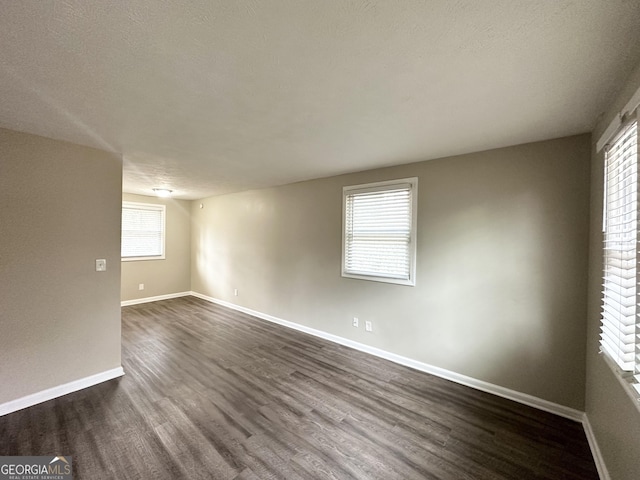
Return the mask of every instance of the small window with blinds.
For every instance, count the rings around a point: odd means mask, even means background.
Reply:
[[[122,261],[148,260],[165,259],[165,219],[166,209],[165,205],[128,202],[123,202],[122,210],[121,251]]]
[[[640,363],[636,355],[640,355],[640,341],[638,337],[640,330],[637,305],[639,300],[638,279],[638,164],[637,141],[637,120],[624,127],[621,131],[607,147],[605,161],[604,205],[603,214],[604,248],[604,269],[601,332],[600,339],[601,350],[612,359],[625,377],[640,391],[637,385],[640,380]],[[635,369],[635,381],[633,375]]]
[[[406,285],[415,285],[416,217],[418,178],[404,179],[353,186],[343,187],[343,239],[342,276],[346,277]]]

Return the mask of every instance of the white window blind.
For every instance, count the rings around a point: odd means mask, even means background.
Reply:
[[[415,200],[417,193],[417,178],[386,182],[344,188],[344,211],[343,276],[413,285],[415,281],[414,267],[415,247]]]
[[[636,351],[640,329],[638,325],[638,269],[638,191],[637,122],[633,122],[624,128],[607,150],[605,164],[604,215],[603,219],[604,233],[604,272],[601,333],[600,338],[601,349],[612,358],[621,370],[631,372],[635,369],[640,381],[637,362]]]
[[[165,229],[165,205],[123,202],[122,213],[122,233],[121,252],[122,260],[164,259]]]

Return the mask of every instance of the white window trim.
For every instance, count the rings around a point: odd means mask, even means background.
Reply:
[[[624,390],[629,396],[640,413],[640,395],[634,385],[634,378],[633,373],[621,370],[609,354],[601,350],[599,353],[605,363],[612,371]]]
[[[634,366],[631,371],[623,370],[618,364],[614,358],[605,350],[600,341],[599,352],[605,363],[612,371],[614,375],[620,383],[625,391],[633,401],[636,408],[640,411],[640,385],[637,380],[640,370],[640,331],[637,317],[640,313],[636,311],[636,322],[634,362]],[[602,149],[606,146],[617,142],[621,137],[629,124],[636,120],[640,125],[640,112],[635,111],[628,115],[618,114],[617,130],[612,128],[615,122],[610,125],[610,129],[615,131],[605,133],[599,142],[606,141],[606,145],[602,145]],[[605,231],[607,208],[606,190],[607,180],[606,166],[608,161],[605,153],[604,157],[605,171],[603,181],[604,186],[605,184],[603,211],[603,232]],[[640,288],[637,281],[640,280],[640,271],[637,270],[636,277],[636,288]],[[640,268],[640,258],[636,257],[636,269]],[[605,265],[605,253],[603,250],[603,268]],[[636,209],[640,209],[640,200],[636,205]],[[640,158],[636,157],[636,162],[640,165]],[[600,324],[602,328],[602,318]],[[639,89],[636,96],[640,93]],[[637,251],[636,255],[640,255]],[[640,296],[640,292],[636,296]],[[637,228],[640,229],[640,224]]]
[[[596,146],[596,150],[598,153],[602,151],[606,145],[610,143],[612,138],[621,130],[623,118],[628,118],[633,115],[637,115],[637,111],[640,106],[640,87],[638,89],[620,112],[616,114],[608,126],[598,140]]]
[[[342,216],[342,242],[341,265],[341,277],[409,286],[415,286],[416,280],[416,261],[417,229],[418,177],[405,178],[343,187]],[[355,274],[347,272],[345,263],[346,245],[346,221],[347,197],[349,194],[366,192],[381,191],[402,184],[411,184],[411,225],[409,253],[410,257],[409,279],[399,279],[390,277],[367,275]]]
[[[160,255],[133,257],[121,257],[121,262],[157,260],[165,260],[166,240],[166,205],[162,204],[155,204],[135,202],[123,201],[122,204],[122,208],[127,206],[132,208],[159,211],[161,212],[162,220],[162,250]]]

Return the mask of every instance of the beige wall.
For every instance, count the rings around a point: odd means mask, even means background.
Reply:
[[[97,150],[4,129],[0,129],[0,339],[0,404],[55,386],[120,367],[120,306],[119,293],[120,271],[121,157]],[[107,259],[107,272],[95,272],[95,261],[98,257]]]
[[[274,188],[208,198],[192,204],[192,290],[404,356],[574,408],[584,409],[586,289],[590,136],[584,135],[397,167],[310,181]],[[414,288],[340,277],[342,186],[412,176],[419,177],[417,284]],[[373,333],[351,327],[352,316],[373,322]]]
[[[640,409],[634,405],[633,399],[626,393],[613,372],[598,353],[599,349],[600,303],[602,276],[602,218],[603,170],[604,154],[595,152],[595,143],[613,118],[630,99],[633,94],[640,86],[640,64],[632,75],[615,100],[611,102],[609,110],[599,123],[593,134],[591,213],[589,278],[587,359],[586,412],[609,472],[613,480],[637,480],[640,476]]]
[[[190,291],[190,236],[191,232],[190,217],[190,201],[128,194],[123,194],[122,200],[134,202],[160,204],[166,205],[166,228],[165,259],[161,260],[128,261],[122,262],[121,300],[125,301]],[[140,291],[138,286],[144,283],[144,290]]]

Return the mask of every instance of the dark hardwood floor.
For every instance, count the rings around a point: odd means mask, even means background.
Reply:
[[[597,474],[581,424],[487,394],[191,297],[122,308],[123,361],[126,376],[0,418],[0,455],[72,455],[75,479],[318,479],[520,479],[598,479]]]

